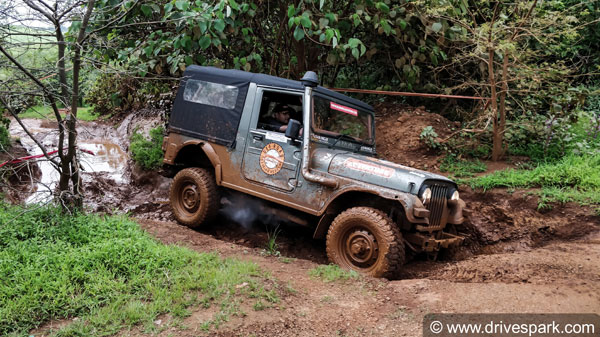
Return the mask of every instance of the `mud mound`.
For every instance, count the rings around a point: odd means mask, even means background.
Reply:
[[[35,190],[36,186],[35,182],[39,180],[41,173],[39,167],[35,161],[28,161],[23,163],[7,164],[0,168],[0,194],[4,194],[8,200],[13,203],[23,203]],[[18,158],[24,157],[30,155],[21,144],[17,143],[10,148],[8,152],[0,152],[0,164]]]
[[[377,112],[376,125],[377,130],[376,143],[378,155],[384,159],[398,163],[421,169],[437,171],[439,155],[430,149],[420,141],[420,135],[425,127],[432,125],[440,140],[446,138],[452,133],[452,129],[458,126],[438,114],[428,112],[422,107],[416,108],[404,105],[386,103],[382,103],[375,106]]]

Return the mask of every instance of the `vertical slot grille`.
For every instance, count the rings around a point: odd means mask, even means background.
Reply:
[[[441,227],[441,222],[444,211],[446,206],[447,192],[448,189],[447,186],[441,185],[431,185],[430,188],[432,192],[431,200],[427,206],[427,208],[430,212],[429,222],[429,228]]]

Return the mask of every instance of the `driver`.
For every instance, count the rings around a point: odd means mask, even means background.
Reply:
[[[274,107],[272,116],[266,120],[266,124],[271,127],[275,131],[284,132],[287,130],[287,126],[290,119],[290,115],[293,110],[286,104],[279,103]]]

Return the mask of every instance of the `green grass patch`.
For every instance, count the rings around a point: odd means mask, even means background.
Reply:
[[[314,268],[309,271],[309,275],[312,277],[319,278],[325,282],[342,281],[353,279],[358,279],[359,275],[356,271],[350,270],[346,270],[341,268],[337,265],[329,264],[331,265],[320,265]]]
[[[50,118],[54,119],[54,112],[50,106],[35,106],[28,109],[24,112],[18,115],[21,118],[30,118],[45,119]],[[93,113],[93,107],[79,107],[77,110],[78,120],[83,121],[96,121],[99,116]],[[64,113],[60,115],[63,117],[66,115]]]
[[[140,133],[136,130],[132,135],[130,141],[130,152],[131,150],[133,160],[141,167],[146,170],[152,170],[160,167],[162,164],[164,154],[162,150],[162,145],[164,129],[161,127],[150,130],[150,139],[146,139],[144,135]]]
[[[466,160],[457,158],[449,155],[445,157],[440,165],[440,171],[450,173],[454,177],[460,178],[469,177],[473,177],[475,173],[481,173],[487,170],[487,165],[479,160]]]
[[[473,188],[481,188],[485,190],[498,187],[515,188],[541,188],[539,206],[545,209],[550,202],[559,202],[563,203],[571,201],[577,202],[583,205],[590,204],[600,204],[600,155],[586,156],[569,155],[554,163],[539,164],[531,170],[517,169],[507,169],[483,176],[469,179],[461,180],[461,182],[469,185]]]
[[[176,319],[190,315],[188,308],[194,305],[219,305],[218,313],[207,325],[217,325],[239,311],[240,298],[262,303],[278,301],[277,293],[263,289],[267,275],[254,264],[233,259],[222,259],[215,253],[198,253],[182,247],[163,245],[141,230],[137,224],[122,216],[63,215],[55,208],[28,209],[0,204],[0,299],[0,335],[26,336],[30,330],[49,320],[79,317],[75,321],[57,332],[56,336],[83,336],[112,335],[125,328],[141,324],[148,330],[156,329],[152,322],[160,314],[168,313]]]

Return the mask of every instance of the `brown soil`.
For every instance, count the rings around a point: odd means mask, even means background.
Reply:
[[[34,192],[35,186],[34,182],[40,177],[41,173],[38,166],[35,161],[28,161],[19,163],[7,164],[0,168],[0,194],[4,194],[11,203],[20,203],[26,200],[29,195]],[[7,152],[0,152],[0,164],[19,158],[29,156],[28,152],[20,143],[16,142],[12,146]]]
[[[420,139],[420,135],[425,127],[432,126],[438,135],[438,139],[442,140],[451,135],[454,129],[460,126],[439,115],[426,111],[424,107],[413,108],[415,107],[382,103],[375,108],[378,113],[376,123],[377,128],[376,139],[377,154],[384,159],[416,168],[438,172],[440,158],[436,152],[429,149]]]

